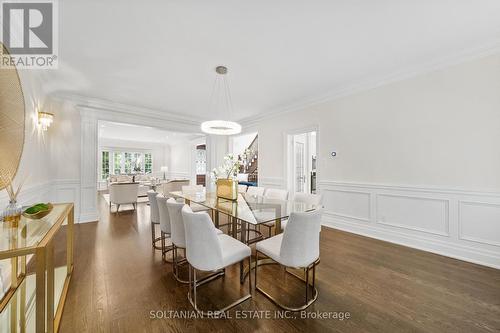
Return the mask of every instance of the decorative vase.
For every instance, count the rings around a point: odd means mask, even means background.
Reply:
[[[2,214],[3,221],[6,222],[11,222],[13,227],[17,227],[19,221],[20,221],[22,210],[22,206],[15,201],[16,200],[11,200],[8,205],[4,210]]]
[[[238,194],[237,187],[238,189],[238,183],[236,180],[230,179],[217,179],[216,184],[216,190],[217,196],[218,198],[222,198],[230,200],[237,200]]]

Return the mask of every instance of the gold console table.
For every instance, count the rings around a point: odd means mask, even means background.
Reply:
[[[12,226],[9,222],[0,222],[0,261],[4,266],[10,267],[10,287],[0,291],[4,293],[0,301],[0,332],[22,333],[27,332],[54,332],[58,331],[64,305],[73,269],[74,213],[73,203],[55,204],[50,214],[39,220],[33,220],[22,217],[17,227]],[[1,278],[6,278],[1,269]]]

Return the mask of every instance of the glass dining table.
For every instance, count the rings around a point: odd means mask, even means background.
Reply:
[[[239,240],[244,243],[248,243],[247,234],[246,230],[250,226],[254,226],[275,221],[275,234],[282,233],[281,221],[289,217],[292,212],[304,212],[313,210],[317,208],[315,205],[299,202],[283,200],[271,199],[260,196],[255,196],[244,193],[238,194],[237,200],[230,200],[217,197],[215,192],[194,192],[184,193],[179,191],[169,193],[177,198],[183,198],[187,204],[195,203],[202,206],[206,207],[214,212],[213,217],[215,226],[219,227],[220,214],[228,216],[231,224],[231,235],[238,240],[238,231],[240,231],[240,235]],[[241,229],[238,230],[238,224],[241,224]]]

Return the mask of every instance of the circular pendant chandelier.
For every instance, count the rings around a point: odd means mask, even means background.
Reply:
[[[206,121],[201,124],[201,130],[205,133],[219,135],[232,135],[240,133],[242,128],[240,124],[231,120],[232,116],[232,102],[229,87],[225,76],[229,70],[224,66],[218,66],[215,70],[217,74],[215,80],[211,99],[212,109],[211,107],[212,112],[227,109],[228,120],[214,120]]]

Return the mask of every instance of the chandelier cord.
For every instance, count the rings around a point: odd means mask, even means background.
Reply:
[[[231,93],[229,87],[229,85],[225,77],[223,77],[224,84],[226,92],[226,95],[228,107],[229,120],[233,120],[233,106]]]

